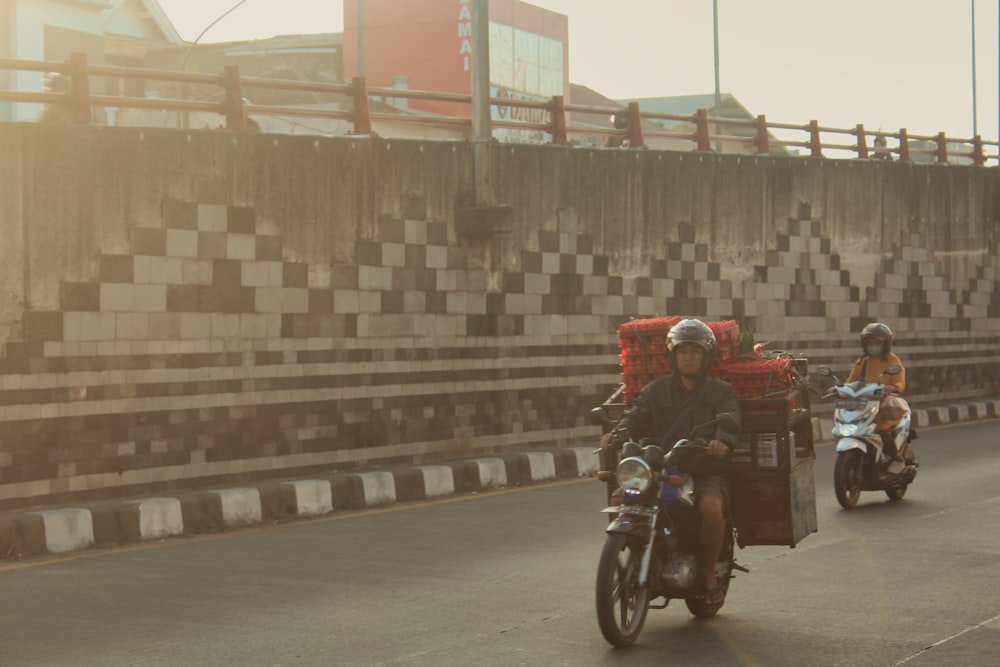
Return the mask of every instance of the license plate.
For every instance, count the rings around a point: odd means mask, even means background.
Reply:
[[[864,409],[867,405],[867,401],[860,399],[839,399],[836,403],[836,408],[838,409],[852,411],[859,411]]]
[[[600,511],[603,513],[617,513],[634,516],[652,517],[658,513],[658,508],[654,507],[649,507],[637,505],[622,505],[618,506],[610,506]]]

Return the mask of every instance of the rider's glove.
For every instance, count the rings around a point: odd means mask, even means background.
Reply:
[[[618,427],[611,432],[610,444],[617,446],[623,444],[631,439],[628,429],[624,427]]]

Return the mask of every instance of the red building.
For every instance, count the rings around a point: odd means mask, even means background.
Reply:
[[[426,91],[472,94],[472,0],[364,0],[365,56],[365,78],[369,86],[406,88]],[[534,6],[520,0],[489,0],[490,64],[492,94],[496,97],[507,96],[546,100],[555,95],[567,95],[569,88],[568,55],[568,18],[564,15]],[[344,74],[349,79],[357,74],[357,0],[345,0],[343,46]],[[407,104],[411,108],[454,116],[471,117],[471,106],[463,103],[423,102],[412,100]],[[494,118],[516,113],[514,109],[493,108]]]

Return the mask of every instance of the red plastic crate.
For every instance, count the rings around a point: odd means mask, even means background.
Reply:
[[[734,362],[721,368],[715,375],[731,384],[738,399],[773,397],[783,397],[793,388],[792,359],[777,358]]]
[[[666,346],[666,337],[670,329],[683,318],[679,317],[664,317],[633,320],[621,325],[618,332],[625,389],[625,401],[631,401],[643,387],[654,379],[670,372]],[[713,376],[722,377],[728,367],[740,360],[738,323],[734,320],[706,321],[718,341],[712,371]]]

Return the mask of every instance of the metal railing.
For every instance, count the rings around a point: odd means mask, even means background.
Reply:
[[[472,106],[472,95],[367,86],[364,77],[341,84],[241,76],[237,66],[226,66],[220,74],[213,74],[89,64],[85,54],[75,53],[65,62],[0,59],[0,70],[62,73],[70,79],[66,93],[0,90],[0,101],[55,105],[67,110],[69,123],[92,124],[95,107],[155,110],[173,112],[208,112],[223,115],[225,129],[253,129],[252,116],[293,117],[342,120],[351,124],[350,135],[372,135],[372,121],[453,128],[464,138],[472,135],[471,117],[421,113],[371,111],[371,98],[407,99]],[[495,108],[541,109],[545,122],[493,119],[492,127],[548,133],[553,144],[571,144],[577,137],[589,135],[615,139],[615,144],[635,148],[647,147],[651,139],[668,139],[681,149],[710,152],[724,146],[727,152],[761,155],[775,154],[775,146],[793,154],[817,158],[834,157],[897,159],[901,161],[930,161],[942,164],[960,162],[982,166],[1000,163],[1000,143],[983,141],[979,135],[970,139],[951,139],[942,132],[935,135],[910,135],[905,128],[893,133],[868,131],[860,124],[850,129],[822,126],[815,120],[802,124],[769,122],[763,114],[752,120],[709,115],[706,108],[689,115],[644,112],[636,102],[624,108],[567,104],[562,95],[546,100],[529,100],[507,97],[490,99]],[[93,94],[89,79],[96,76],[216,87],[215,99],[156,98]],[[350,109],[252,104],[246,100],[243,90],[249,88],[342,95],[351,98]],[[610,118],[616,114],[627,119],[623,130],[572,121],[573,113]],[[883,146],[869,146],[869,138],[887,140]]]

